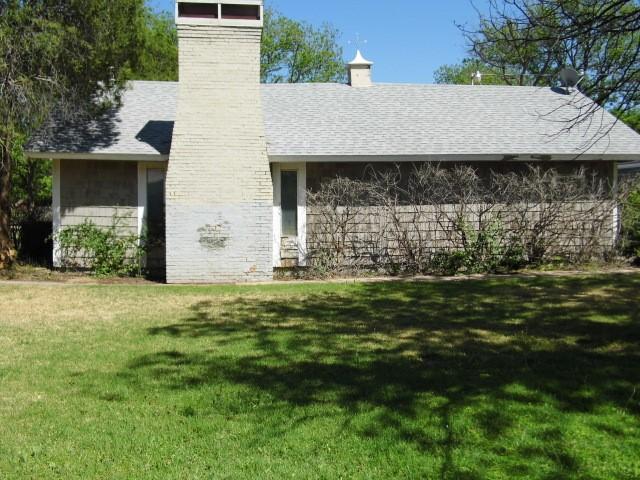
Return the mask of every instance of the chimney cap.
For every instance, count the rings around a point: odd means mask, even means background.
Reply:
[[[354,66],[372,66],[373,62],[366,60],[363,56],[360,50],[358,48],[355,58],[347,65]]]

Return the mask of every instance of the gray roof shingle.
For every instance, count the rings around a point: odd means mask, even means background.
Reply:
[[[273,157],[308,156],[345,156],[558,155],[573,156],[582,154],[635,157],[640,160],[640,136],[603,109],[586,122],[568,132],[562,131],[568,120],[593,103],[581,94],[566,95],[548,88],[528,87],[380,84],[367,88],[355,88],[339,84],[263,84],[263,104],[268,152]],[[50,137],[35,136],[28,148],[33,152],[64,152],[114,154],[169,154],[176,108],[177,82],[135,82],[124,94],[122,107],[99,121],[87,125],[56,128]]]
[[[30,152],[87,153],[110,155],[149,155],[168,154],[170,150],[177,100],[178,84],[173,82],[134,81],[123,94],[121,107],[108,112],[97,120],[89,122],[56,124],[50,125],[31,139],[27,147]]]

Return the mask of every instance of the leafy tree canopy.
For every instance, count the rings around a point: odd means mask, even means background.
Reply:
[[[324,24],[318,27],[286,17],[274,9],[267,8],[265,12],[265,20],[262,41],[261,66],[261,81],[267,83],[334,82],[346,81],[345,65],[342,56],[343,52],[338,42],[339,32],[329,24]],[[133,78],[144,80],[178,80],[178,41],[176,28],[172,16],[165,13],[156,14],[147,10],[143,32],[143,42],[138,69],[133,72]]]
[[[640,133],[640,108],[637,108],[623,112],[615,111],[614,113],[625,123],[639,133]]]
[[[261,78],[263,82],[270,83],[331,82],[337,82],[344,81],[346,77],[345,65],[342,57],[343,52],[338,43],[339,33],[334,27],[326,23],[317,28],[307,23],[294,20],[286,17],[272,9],[267,9],[265,16],[265,23],[262,40],[261,69]]]
[[[488,0],[488,13],[480,15],[478,29],[461,28],[468,41],[473,59],[500,74],[506,84],[542,86],[557,85],[560,70],[568,66],[585,73],[579,88],[599,105],[626,111],[633,108],[640,100],[640,7],[637,0]]]
[[[144,14],[144,26],[142,30],[142,42],[137,69],[133,73],[131,77],[140,80],[171,81],[178,81],[178,39],[173,16],[165,12],[156,13],[147,8]]]
[[[456,64],[444,65],[437,69],[434,74],[434,81],[439,84],[461,84],[459,85],[471,84],[474,77],[477,72],[481,72],[482,76],[481,83],[485,85],[502,85],[506,84],[504,77],[499,71],[488,66],[477,59],[468,58],[463,60],[461,64]]]
[[[14,257],[10,233],[10,219],[12,207],[12,173],[16,160],[20,160],[19,145],[54,109],[61,115],[78,115],[88,112],[100,104],[117,100],[120,87],[138,66],[138,53],[143,40],[142,32],[145,8],[143,0],[2,0],[0,4],[0,128],[0,268],[10,265]]]

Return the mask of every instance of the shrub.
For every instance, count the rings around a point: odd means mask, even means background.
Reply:
[[[441,166],[433,163],[423,163],[408,167],[367,167],[364,178],[355,180],[341,177],[326,180],[308,196],[309,223],[308,228],[309,265],[320,275],[357,274],[364,269],[396,275],[409,274],[502,273],[559,260],[565,263],[577,263],[606,258],[613,251],[615,234],[614,209],[625,197],[626,187],[614,190],[607,180],[584,168],[562,173],[533,164],[508,173],[491,172],[485,175],[468,165]],[[631,237],[639,238],[637,223],[627,227]],[[633,210],[628,207],[626,216],[633,217]]]
[[[63,268],[86,269],[96,276],[136,276],[141,274],[141,262],[143,254],[143,243],[138,235],[118,235],[120,228],[116,219],[110,227],[98,227],[92,222],[87,220],[83,223],[76,226],[65,227],[57,236]]]
[[[625,254],[636,259],[640,259],[640,190],[635,190],[628,198],[622,209],[622,247]]]

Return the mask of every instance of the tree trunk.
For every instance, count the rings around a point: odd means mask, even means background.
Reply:
[[[11,185],[11,160],[10,153],[7,147],[7,142],[0,142],[0,270],[5,269],[10,267],[15,259],[15,252],[12,239],[10,222],[11,214],[11,204],[10,193]]]

